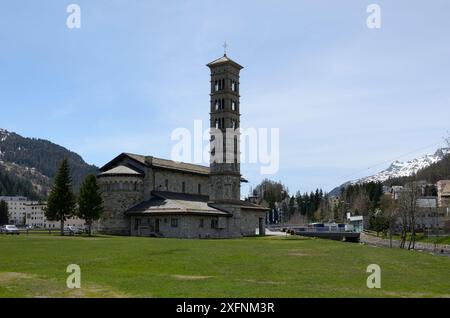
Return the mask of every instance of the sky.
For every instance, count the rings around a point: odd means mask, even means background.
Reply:
[[[385,168],[394,160],[407,160],[435,150],[444,145],[443,140],[450,128],[450,2],[446,0],[415,1],[307,0],[227,0],[157,1],[119,0],[24,1],[0,1],[0,127],[24,136],[47,139],[78,153],[89,163],[101,166],[123,151],[169,158],[175,143],[170,137],[174,129],[182,127],[192,130],[195,120],[202,120],[207,127],[209,112],[209,70],[205,64],[222,56],[224,40],[228,43],[228,56],[245,67],[241,72],[241,128],[279,128],[279,169],[275,174],[265,175],[260,172],[261,164],[243,164],[241,173],[250,181],[241,189],[244,195],[264,178],[280,180],[287,185],[291,193],[322,188],[327,192],[346,181],[373,174]],[[81,8],[81,28],[68,29],[66,8],[73,2]],[[367,28],[367,6],[374,3],[381,8],[381,28]]]

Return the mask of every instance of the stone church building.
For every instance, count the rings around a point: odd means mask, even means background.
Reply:
[[[180,238],[228,238],[255,235],[257,228],[260,235],[264,235],[265,231],[266,208],[240,199],[240,190],[241,182],[245,182],[240,173],[240,165],[237,159],[240,154],[238,135],[234,137],[234,145],[232,153],[232,160],[225,159],[227,147],[218,148],[220,153],[216,154],[213,147],[210,155],[222,156],[223,160],[211,160],[210,167],[187,163],[182,163],[150,156],[122,153],[101,168],[97,178],[102,191],[104,203],[104,213],[97,223],[98,232],[117,235],[150,236]],[[239,81],[239,74],[242,67],[226,55],[208,64],[211,72],[210,113],[210,123],[211,131],[217,129],[221,131],[225,140],[229,128],[238,128],[240,124]]]

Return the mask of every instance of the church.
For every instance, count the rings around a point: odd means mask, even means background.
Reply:
[[[178,162],[146,155],[123,153],[113,159],[102,167],[97,177],[104,203],[104,212],[97,224],[97,230],[101,233],[117,235],[146,236],[174,238],[232,238],[259,234],[264,236],[267,209],[250,202],[241,200],[240,194],[241,182],[247,182],[241,175],[238,157],[240,152],[239,134],[235,134],[231,161],[227,159],[230,154],[226,152],[228,147],[211,148],[211,156],[222,158],[224,160],[211,160],[209,167],[200,165]],[[219,130],[226,141],[230,130],[240,127],[240,99],[239,84],[240,72],[243,67],[225,55],[208,64],[211,73],[210,86],[210,130]],[[211,132],[211,140],[215,139]]]

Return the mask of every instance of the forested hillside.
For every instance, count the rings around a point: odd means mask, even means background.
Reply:
[[[15,195],[30,195],[30,183],[32,193],[40,197],[46,197],[52,180],[56,173],[61,161],[65,158],[69,160],[73,182],[75,189],[79,187],[85,176],[91,173],[97,173],[98,168],[92,165],[87,164],[79,155],[63,147],[46,140],[31,138],[25,138],[15,133],[0,129],[0,190],[2,194]]]

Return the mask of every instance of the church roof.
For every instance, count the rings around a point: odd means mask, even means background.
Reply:
[[[206,65],[209,67],[216,66],[222,64],[228,63],[233,65],[239,69],[242,69],[243,67],[234,61],[229,58],[225,53],[224,56],[213,61]]]
[[[99,176],[112,175],[126,175],[143,176],[143,174],[142,173],[123,165],[120,165],[106,171],[100,173]]]
[[[189,163],[179,162],[174,161],[160,158],[152,157],[151,161],[152,165],[157,167],[171,169],[181,170],[189,172],[205,174],[209,174],[210,171],[208,167]]]
[[[148,167],[153,167],[165,169],[175,170],[197,174],[205,175],[209,175],[210,171],[210,167],[190,163],[178,162],[171,160],[159,158],[151,156],[147,156],[129,153],[123,153],[118,156],[100,168],[101,174],[114,168],[120,161],[126,157],[131,159],[136,162]],[[246,179],[241,177],[241,182],[249,182]]]
[[[230,216],[232,215],[228,212],[210,205],[208,196],[182,193],[178,193],[154,191],[152,192],[153,198],[143,202],[129,209],[126,213],[128,215],[149,215],[153,214],[158,215],[165,214],[180,215],[178,214],[189,215],[202,215],[225,216]]]
[[[155,157],[151,156],[147,156],[129,153],[123,153],[118,156],[103,166],[100,171],[104,172],[108,170],[113,168],[116,164],[126,157],[131,159],[136,162],[148,167],[154,167],[166,169],[176,170],[188,172],[198,174],[209,175],[209,167],[195,164],[174,161]]]

